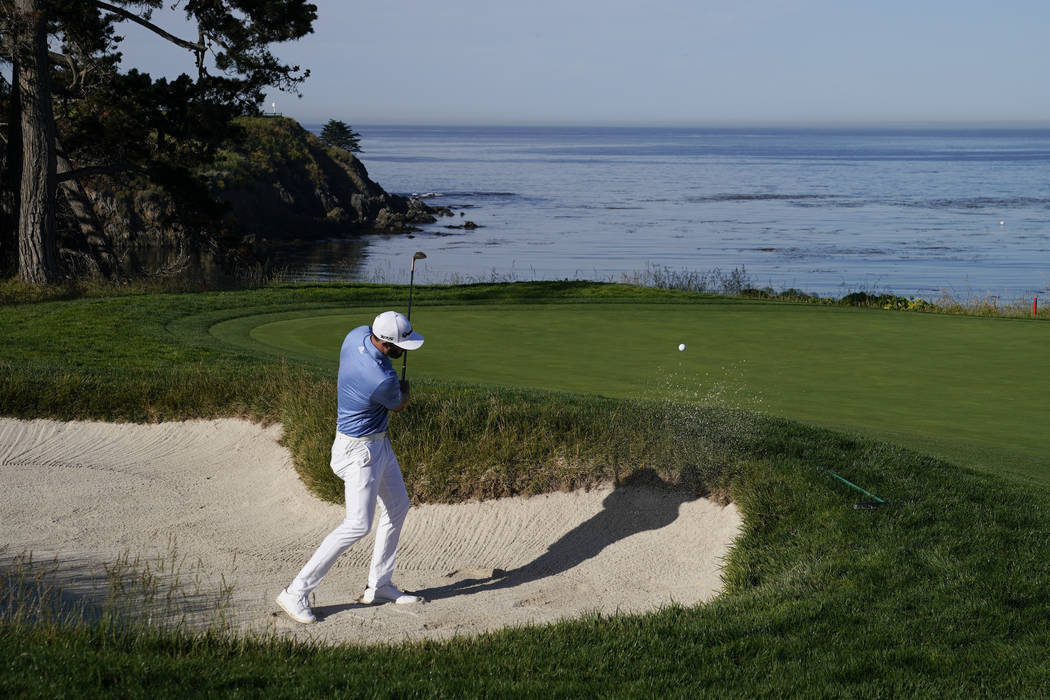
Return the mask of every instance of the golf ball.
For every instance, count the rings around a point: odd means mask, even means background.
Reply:
[[[682,344],[679,344],[678,349],[679,351],[683,351],[686,350],[686,346],[683,342]]]

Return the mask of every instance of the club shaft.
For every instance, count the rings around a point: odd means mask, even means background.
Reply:
[[[410,321],[411,317],[412,299],[414,283],[414,272],[415,260],[414,258],[411,265],[410,280],[410,293],[406,318]],[[405,351],[403,355],[403,362],[401,379],[404,381],[407,375],[407,359],[408,351]]]

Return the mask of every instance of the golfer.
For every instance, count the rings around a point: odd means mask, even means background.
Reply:
[[[326,537],[292,583],[278,595],[276,603],[293,619],[301,623],[316,622],[308,597],[341,554],[370,531],[378,501],[379,519],[367,585],[360,601],[367,604],[384,601],[400,604],[419,603],[421,598],[403,592],[393,585],[392,580],[399,538],[410,504],[399,465],[386,434],[389,410],[398,413],[404,409],[410,398],[408,382],[399,380],[390,360],[402,357],[404,351],[420,348],[424,341],[403,314],[388,310],[378,315],[370,326],[361,326],[349,332],[342,344],[338,376],[338,400],[337,431],[331,452],[331,469],[344,481],[346,513],[344,521]]]

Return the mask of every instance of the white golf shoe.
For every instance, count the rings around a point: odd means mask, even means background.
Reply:
[[[384,602],[391,602],[402,605],[413,604],[422,602],[422,597],[401,591],[391,583],[377,588],[367,587],[360,599],[361,603],[370,604]]]
[[[285,589],[277,596],[276,601],[279,606],[294,620],[300,623],[307,624],[316,622],[316,618],[313,613],[308,600],[308,595],[296,595]]]

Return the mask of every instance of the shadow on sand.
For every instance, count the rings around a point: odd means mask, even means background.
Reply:
[[[625,479],[604,499],[602,510],[564,535],[550,546],[546,552],[523,566],[505,572],[496,569],[491,577],[460,580],[448,585],[417,591],[426,600],[430,601],[483,592],[511,588],[568,571],[597,555],[608,546],[638,533],[663,528],[677,519],[681,505],[698,498],[662,480],[653,470],[645,469],[634,473]]]

